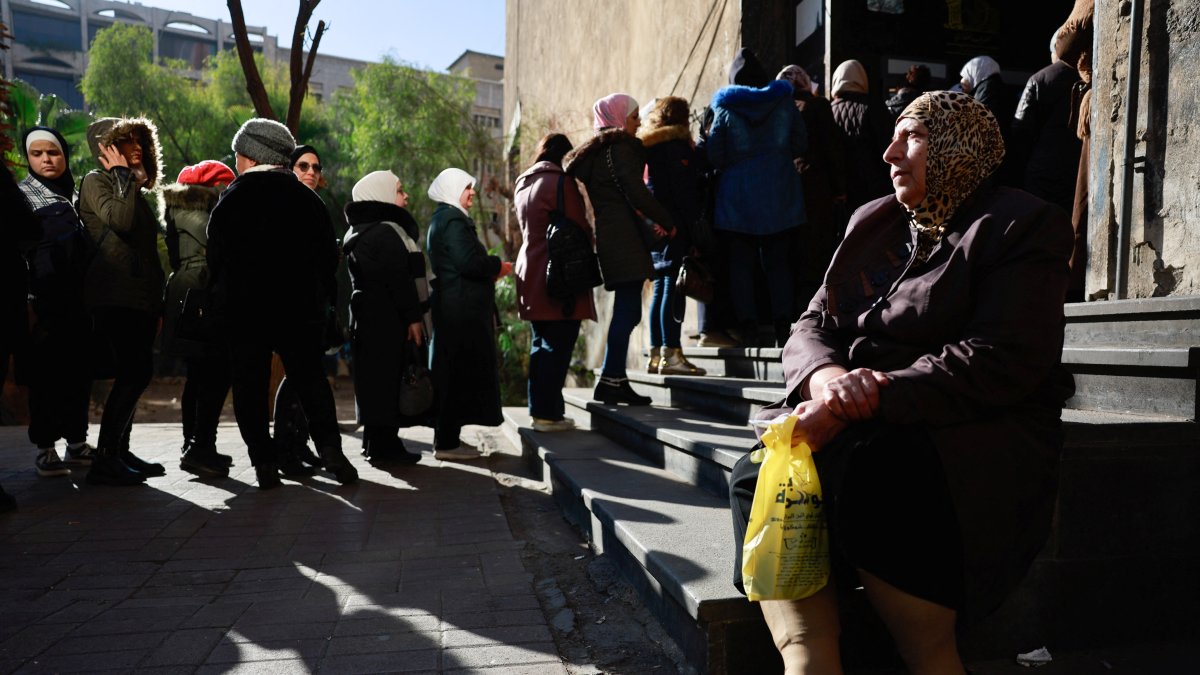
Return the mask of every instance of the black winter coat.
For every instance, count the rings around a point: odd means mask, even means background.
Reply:
[[[366,201],[346,204],[345,213],[349,227],[343,245],[353,289],[350,301],[350,328],[355,372],[354,383],[358,420],[361,424],[391,427],[411,426],[421,423],[419,419],[402,418],[399,408],[400,383],[402,374],[412,358],[424,360],[424,347],[418,348],[406,339],[408,325],[422,321],[423,310],[414,281],[425,276],[425,261],[422,252],[410,252],[391,224],[398,226],[415,242],[419,236],[417,223],[408,211],[396,205],[382,202]]]
[[[597,253],[605,286],[608,291],[622,284],[650,279],[653,274],[649,252],[656,239],[652,227],[634,213],[635,207],[645,217],[669,231],[675,224],[670,214],[651,194],[643,181],[645,151],[641,141],[619,129],[607,129],[601,131],[570,152],[564,159],[563,167],[566,173],[582,181],[593,210]]]
[[[227,188],[209,218],[207,255],[214,316],[228,337],[265,334],[273,336],[320,335],[334,299],[338,249],[330,217],[318,195],[297,180],[291,171],[273,169],[243,173]]]
[[[0,167],[0,213],[4,214],[3,223],[0,227],[0,358],[4,358],[4,364],[0,365],[0,370],[6,370],[8,355],[23,345],[27,338],[28,318],[26,307],[27,285],[26,265],[22,252],[41,238],[42,229],[38,219],[31,211],[7,165]]]
[[[696,152],[693,146],[688,125],[675,125],[648,131],[641,136],[646,152],[648,181],[647,186],[653,195],[670,213],[676,225],[676,235],[672,238],[657,242],[652,249],[651,255],[655,272],[661,275],[676,274],[684,256],[691,251],[696,237],[695,228],[700,227],[704,208],[704,200],[697,168]]]
[[[867,202],[890,193],[892,189],[887,165],[881,157],[890,141],[893,128],[883,113],[880,104],[870,103],[867,95],[852,92],[843,94],[831,103],[832,114],[840,132],[841,145],[846,156],[845,179],[848,208],[852,211]]]
[[[1070,122],[1072,110],[1072,89],[1081,81],[1077,71],[1060,60],[1031,76],[1020,100],[1012,124],[1010,151],[1013,167],[1013,182],[1033,194],[1058,205],[1070,214],[1073,208],[1079,161],[1082,144]]]

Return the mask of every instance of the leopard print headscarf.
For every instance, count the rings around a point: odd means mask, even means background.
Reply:
[[[898,119],[911,118],[924,124],[929,132],[926,172],[927,195],[919,205],[908,210],[910,221],[918,233],[916,264],[924,263],[944,235],[946,225],[962,202],[1000,165],[1005,153],[1004,143],[996,119],[987,107],[966,94],[946,91],[924,93],[907,106]]]

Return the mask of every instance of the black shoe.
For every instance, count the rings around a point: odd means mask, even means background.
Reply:
[[[146,474],[135,470],[126,465],[120,458],[109,455],[98,455],[94,459],[86,477],[87,484],[125,486],[139,485],[146,480]]]
[[[316,470],[314,467],[307,465],[294,455],[289,454],[285,454],[278,465],[279,472],[283,475],[290,478],[299,477],[310,477],[316,474]]]
[[[232,467],[233,463],[233,459],[231,456],[216,452],[214,444],[210,449],[209,455],[216,458],[210,461],[206,460],[206,463],[216,463],[226,467]],[[185,457],[194,446],[195,442],[191,439],[186,439],[181,451]],[[224,475],[228,475],[227,471]]]
[[[131,469],[143,474],[148,477],[154,477],[163,476],[167,473],[163,464],[148,462],[137,457],[128,450],[120,452],[120,460]]]
[[[381,443],[372,441],[364,450],[364,454],[373,462],[408,465],[417,464],[422,456],[418,453],[408,452],[401,439],[395,437],[394,442]]]
[[[264,464],[255,467],[255,471],[259,490],[268,490],[276,488],[282,485],[279,472],[278,465],[274,464]]]
[[[633,406],[649,406],[652,402],[651,398],[637,394],[632,388],[627,378],[617,378],[601,377],[595,388],[593,398],[598,401],[609,404],[616,404],[623,403]]]
[[[358,472],[344,455],[340,447],[330,446],[320,448],[320,455],[325,468],[332,474],[339,483],[349,484],[358,480]]]
[[[227,477],[229,473],[229,465],[225,464],[220,455],[215,452],[215,448],[198,446],[189,446],[180,463],[180,469],[204,477]]]
[[[320,468],[324,467],[324,462],[307,444],[295,446],[294,453],[300,461],[315,468]]]

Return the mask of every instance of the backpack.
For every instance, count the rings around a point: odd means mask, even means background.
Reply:
[[[548,256],[546,279],[546,291],[550,298],[564,301],[564,316],[572,315],[576,294],[590,291],[602,283],[598,259],[592,247],[591,239],[584,228],[566,216],[564,202],[565,174],[558,177],[556,208],[550,214],[550,221],[546,233]]]

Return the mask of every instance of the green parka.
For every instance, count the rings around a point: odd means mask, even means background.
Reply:
[[[159,222],[140,190],[131,169],[115,166],[112,170],[98,169],[90,171],[81,181],[79,213],[98,249],[86,275],[84,301],[87,308],[120,307],[156,313],[161,310],[164,276],[158,253]],[[111,145],[118,138],[131,134],[142,148],[143,164],[148,180],[142,188],[152,189],[158,179],[161,165],[157,133],[151,121],[142,118],[126,119],[104,118],[89,126],[87,136],[94,157],[100,157],[99,144]]]

